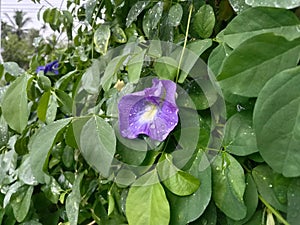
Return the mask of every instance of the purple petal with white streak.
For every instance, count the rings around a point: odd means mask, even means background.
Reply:
[[[137,138],[141,134],[147,135],[154,140],[163,141],[175,127],[178,123],[178,108],[175,101],[176,89],[176,85],[173,81],[167,80],[159,80],[156,78],[152,80],[153,86],[142,91],[137,92],[124,96],[120,101],[118,105],[119,111],[119,127],[122,136],[130,139]]]

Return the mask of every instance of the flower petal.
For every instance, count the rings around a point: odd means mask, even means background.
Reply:
[[[121,134],[124,137],[132,139],[138,137],[138,135],[143,134],[148,136],[154,140],[163,141],[173,129],[174,129],[178,122],[178,108],[175,101],[176,88],[176,84],[169,80],[159,80],[156,78],[152,80],[153,86],[142,91],[136,92],[125,96],[121,99],[118,105],[119,111],[119,126]]]
[[[45,70],[45,67],[43,66],[38,66],[36,70],[36,73],[40,73],[38,72],[43,71]]]
[[[59,71],[58,73],[58,67],[59,65],[58,60],[56,60],[54,61],[49,63],[44,66],[39,66],[36,70],[37,74],[40,71],[44,71],[45,76],[48,72],[51,72],[57,75],[58,75]]]

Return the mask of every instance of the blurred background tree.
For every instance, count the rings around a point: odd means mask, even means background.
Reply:
[[[5,14],[8,19],[10,23],[9,26],[11,27],[11,31],[18,36],[19,40],[20,40],[25,37],[25,36],[27,32],[29,30],[24,27],[31,21],[31,19],[30,17],[26,17],[26,13],[21,10],[17,10],[13,16],[13,20],[8,14]]]
[[[35,50],[32,44],[35,38],[40,36],[40,31],[33,28],[26,28],[26,25],[31,21],[31,17],[26,17],[26,13],[21,10],[17,10],[13,16],[13,18],[6,14],[7,18],[8,18],[9,22],[1,21],[2,32],[1,36],[2,44],[1,42],[2,50],[1,48],[2,53],[2,57],[4,62],[13,61],[17,63],[21,67],[24,69],[28,69],[30,60],[35,51]]]

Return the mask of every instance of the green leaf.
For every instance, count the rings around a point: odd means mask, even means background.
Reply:
[[[193,176],[186,172],[178,170],[175,174],[170,176],[170,177],[165,180],[163,180],[163,184],[173,193],[180,196],[184,196],[189,195],[193,193],[199,188],[200,184],[199,180]]]
[[[147,55],[154,58],[158,58],[162,56],[162,42],[157,40],[152,40],[154,41],[151,41],[148,48]]]
[[[146,50],[139,49],[139,51],[131,57],[127,64],[128,76],[129,81],[133,83],[137,83],[139,80],[141,74],[144,61],[144,57],[146,52]]]
[[[53,204],[57,204],[63,190],[62,189],[58,183],[55,179],[56,178],[51,177],[50,179],[52,179],[47,184],[43,185],[41,189],[44,193],[48,200],[49,199]]]
[[[286,202],[288,185],[289,185],[289,180],[281,175],[273,171],[272,170],[271,168],[266,165],[259,165],[252,170],[252,175],[257,187],[258,191],[263,198],[270,204],[277,209],[283,212],[287,212],[287,206]],[[284,183],[282,184],[286,187],[285,188],[279,187],[283,185],[279,183]],[[277,192],[278,188],[282,189],[280,190],[282,191]]]
[[[95,46],[95,50],[100,53],[104,55],[106,54],[110,37],[111,35],[110,27],[107,25],[101,24],[97,29],[94,34],[94,38],[93,38]]]
[[[38,222],[35,220],[29,220],[31,221],[22,222],[24,223],[20,224],[21,225],[43,225],[43,224]]]
[[[216,225],[217,223],[217,210],[215,205],[212,200],[205,210],[203,214],[202,214],[200,218],[195,221],[191,223],[188,224],[191,225]]]
[[[193,194],[199,187],[200,183],[199,179],[195,177],[187,172],[180,170],[173,165],[171,155],[165,155],[164,160],[160,161],[158,165],[158,171],[160,179],[165,186],[174,194],[178,195],[179,196],[185,196]]]
[[[37,111],[37,115],[40,120],[44,122],[46,121],[46,117],[48,106],[49,101],[50,97],[50,91],[46,91],[48,92],[44,92],[40,99],[38,103]]]
[[[130,185],[136,180],[136,176],[134,172],[131,170],[125,169],[121,169],[117,174],[115,178],[115,183],[120,187],[126,187]]]
[[[5,94],[2,101],[2,111],[4,118],[10,127],[19,133],[22,133],[26,126],[28,121],[29,111],[27,101],[27,92],[26,90],[28,81],[28,77],[27,75],[23,75],[19,77],[10,85]]]
[[[9,140],[9,133],[8,126],[6,122],[3,117],[4,116],[0,116],[0,148],[3,148],[1,147],[6,146]]]
[[[18,175],[20,182],[21,180],[24,184],[31,185],[37,185],[38,183],[32,172],[29,155],[27,154],[28,155],[24,156],[21,164],[17,171],[18,171]]]
[[[170,211],[169,204],[167,199],[163,188],[159,182],[156,170],[152,170],[152,171],[144,175],[137,180],[129,190],[128,195],[126,201],[126,215],[129,224],[158,225],[168,225],[170,218]]]
[[[29,211],[33,189],[34,189],[33,186],[29,186],[25,185],[19,188],[18,188],[17,192],[13,193],[10,199],[10,201],[15,217],[18,222],[22,222],[25,218]]]
[[[147,11],[143,19],[143,30],[145,34],[145,36],[150,37],[151,37],[154,32],[156,29],[156,27],[162,16],[163,10],[163,5],[164,5],[162,1],[157,2],[152,8]]]
[[[19,66],[16,62],[4,62],[3,64],[5,72],[10,74],[12,76],[16,77],[21,76],[24,72],[25,71],[21,68]]]
[[[212,46],[212,40],[210,39],[205,39],[203,40],[196,40],[188,43],[186,47],[188,50],[194,52],[190,55],[194,56],[195,53],[196,55],[196,56],[200,57],[202,53],[210,47]],[[188,63],[188,59],[186,60],[187,62],[185,63]]]
[[[114,41],[118,43],[126,43],[127,41],[127,37],[123,29],[119,26],[114,26],[111,30],[112,32],[112,36]]]
[[[174,4],[176,5],[171,6],[171,7],[168,13],[168,23],[170,26],[174,26],[175,27],[179,25],[182,18],[183,12],[182,6],[178,3]]]
[[[251,7],[245,3],[245,0],[229,0],[229,2],[231,6],[235,12],[240,13],[244,11],[249,8]]]
[[[246,176],[246,187],[244,195],[244,198],[245,204],[247,208],[247,213],[245,218],[239,221],[229,220],[229,224],[232,225],[240,225],[244,224],[251,219],[255,212],[258,204],[258,194],[257,190],[256,185],[251,175],[252,174],[247,173]]]
[[[46,122],[49,123],[53,122],[55,120],[57,111],[57,106],[58,108],[56,97],[57,96],[51,95],[49,100],[46,116]]]
[[[80,145],[80,137],[83,126],[85,125],[90,118],[91,117],[77,117],[73,119],[72,122],[66,131],[66,143],[70,146],[76,149],[76,148],[78,149]]]
[[[262,222],[264,218],[265,215],[264,214],[263,210],[260,210],[256,211],[252,218],[247,222],[243,225],[255,225],[262,224]]]
[[[213,105],[216,101],[218,97],[218,94],[215,89],[207,78],[208,77],[203,77],[205,78],[199,78],[188,81],[183,84],[184,91],[186,92],[193,101],[197,110],[203,110],[208,108]],[[187,102],[191,100],[186,98],[187,99],[181,99],[184,101],[180,104],[182,104],[186,107],[188,104]],[[202,91],[202,87],[206,89]],[[201,86],[198,85],[201,84]]]
[[[62,161],[64,165],[68,168],[70,168],[72,165],[74,161],[74,149],[68,146],[66,146],[63,151],[62,157]]]
[[[67,216],[69,220],[70,225],[77,225],[78,223],[79,205],[81,201],[80,184],[82,180],[84,174],[82,173],[77,176],[73,185],[71,194],[67,197],[66,202],[66,210]]]
[[[254,111],[254,124],[257,140],[257,145],[260,153],[265,161],[276,171],[288,177],[295,177],[300,175],[300,154],[299,150],[300,138],[300,122],[299,118],[300,108],[300,93],[298,85],[300,81],[300,66],[287,70],[286,70],[278,74],[267,83],[259,94]]]
[[[232,219],[237,220],[243,219],[246,215],[247,209],[244,203],[243,197],[245,189],[245,183],[244,172],[241,166],[230,154],[222,153],[222,155],[217,155],[212,164],[213,172],[213,198],[217,207],[229,217]]]
[[[170,224],[175,225],[186,224],[197,219],[201,215],[202,215],[204,211],[209,203],[211,196],[211,169],[209,161],[207,159],[205,154],[203,154],[203,151],[199,150],[191,166],[187,171],[190,174],[194,176],[201,181],[201,185],[194,194],[187,196],[178,196],[168,193],[168,198],[170,202],[171,212],[171,220]]]
[[[295,8],[299,6],[300,6],[300,1],[298,0],[287,0],[283,1],[279,0],[245,0],[247,4],[253,6],[251,7],[265,6],[270,7],[285,8],[290,9]]]
[[[299,223],[300,217],[299,211],[300,193],[300,178],[295,178],[291,183],[288,189],[287,197],[288,201],[287,212],[287,221],[288,221],[290,225],[296,225]]]
[[[130,165],[141,165],[143,161],[144,161],[147,154],[147,150],[148,148],[147,143],[137,139],[131,140],[133,139],[128,139],[121,137],[118,133],[117,137],[118,141],[117,146],[117,154],[122,158],[122,162],[123,162]]]
[[[194,108],[190,108],[180,107],[180,101],[178,101],[178,105],[180,109],[179,112],[179,117],[181,121],[180,127],[181,128],[175,131],[174,136],[176,140],[176,144],[178,145],[179,149],[172,152],[173,161],[174,165],[178,168],[184,168],[187,163],[191,160],[195,151],[199,147],[197,146],[200,141],[200,138],[207,139],[201,135],[206,133],[202,131],[200,135],[200,130],[206,126],[202,122],[197,112]],[[189,98],[186,92],[178,92],[179,98]],[[207,141],[205,140],[201,140],[201,144]],[[206,148],[206,142],[205,146]]]
[[[39,74],[38,78],[37,82],[38,80],[38,85],[41,89],[45,91],[49,91],[51,87],[51,81],[47,76],[40,74]]]
[[[47,175],[44,173],[44,169],[46,162],[48,159],[50,151],[57,135],[59,131],[61,131],[71,120],[71,118],[67,118],[69,119],[64,119],[56,121],[39,129],[32,137],[30,140],[28,145],[29,151],[30,160],[32,171],[34,175],[39,183],[45,183]]]
[[[164,79],[172,80],[175,78],[177,70],[178,65],[177,61],[170,57],[164,56],[158,59],[157,59],[154,65],[154,68],[155,72],[159,78]]]
[[[18,156],[16,152],[12,150],[0,154],[0,168],[1,166],[0,175],[0,184],[9,184],[14,182],[17,178],[15,175],[16,174],[17,158]]]
[[[192,26],[193,29],[197,34],[199,36],[202,38],[208,38],[212,35],[215,24],[215,17],[213,9],[210,5],[206,4],[200,7],[200,8],[195,15],[193,19]]]
[[[93,94],[97,94],[99,92],[100,82],[100,77],[101,71],[102,73],[105,68],[105,64],[103,61],[97,60],[92,60],[92,65],[86,70],[81,79],[83,88],[89,93]]]
[[[108,195],[108,211],[107,209],[108,213],[107,211],[108,216],[110,216],[114,210],[115,208],[115,202],[114,197],[113,197],[111,192],[109,190]]]
[[[208,62],[208,66],[209,70],[208,72],[214,76],[216,76],[221,73],[225,60],[227,59],[229,55],[232,51],[225,43],[221,43],[215,48],[214,48],[209,56]]]
[[[237,113],[231,117],[226,123],[225,133],[223,142],[226,150],[227,151],[233,154],[240,156],[246,156],[258,151],[256,143],[256,138],[254,130],[252,124],[252,115],[248,115],[239,113]]]
[[[103,88],[104,91],[108,91],[109,90],[112,83],[113,79],[116,74],[120,69],[123,64],[123,63],[128,56],[127,54],[123,55],[120,55],[112,59],[108,64],[105,70],[103,77],[101,77],[101,84]]]
[[[51,95],[51,93],[49,90],[42,95],[38,104],[37,111],[38,118],[42,121],[45,122],[49,123],[54,121],[56,117],[57,109],[57,102],[55,96]]]
[[[88,0],[86,4],[85,14],[86,18],[86,19],[88,22],[88,23],[92,24],[93,14],[95,10],[96,4],[97,6],[97,1],[95,0]]]
[[[220,35],[216,36],[222,40],[231,47],[234,48],[238,47],[240,44],[248,39],[260,34],[265,33],[270,33],[272,32],[276,35],[281,35],[290,40],[300,37],[299,27],[300,28],[299,20],[295,14],[289,10],[272,8],[262,7],[257,8],[251,8],[245,11],[234,18],[228,25],[225,29],[222,38]],[[255,20],[252,19],[255,18]]]
[[[247,40],[237,47],[228,57],[224,63],[222,71],[218,77],[221,87],[227,91],[230,91],[231,93],[249,97],[257,97],[262,88],[269,79],[282,70],[296,66],[299,60],[300,38],[293,41],[287,41],[285,38],[268,33],[259,35]]]
[[[52,8],[47,15],[47,21],[52,29],[52,30],[56,31],[60,31],[60,27],[61,21],[60,19],[62,15],[58,8]]]
[[[188,43],[184,52],[183,58],[181,66],[181,71],[180,76],[178,81],[179,83],[183,83],[190,72],[194,66],[199,65],[203,66],[198,61],[201,55],[210,47],[211,47],[212,43],[211,39],[207,39],[203,40],[198,40],[191,42]],[[179,53],[175,51],[172,54],[178,61],[181,54],[182,48],[179,48],[180,52],[181,53]],[[190,75],[193,77],[192,73]],[[197,74],[198,78],[199,74]],[[206,67],[205,70],[206,72]]]
[[[131,22],[135,21],[142,11],[147,7],[150,2],[151,1],[139,1],[132,6],[127,16],[126,21],[126,26],[128,27],[133,23]]]
[[[69,116],[72,115],[73,105],[73,99],[65,92],[61,90],[57,89],[56,88],[55,92],[60,110],[65,114]]]
[[[116,139],[114,131],[112,127],[103,119],[97,116],[92,116],[83,127],[81,132],[80,139],[80,150],[85,160],[99,172],[104,176],[108,177],[111,165],[113,160],[116,148]]]

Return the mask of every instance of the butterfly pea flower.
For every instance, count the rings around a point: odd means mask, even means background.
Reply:
[[[122,97],[118,104],[119,114],[119,127],[121,135],[126,138],[131,139],[137,138],[140,135],[147,135],[153,140],[162,141],[166,139],[170,132],[174,129],[178,122],[178,108],[175,101],[176,95],[176,85],[173,81],[167,80],[160,80],[155,77],[152,81],[152,87],[144,89],[144,90],[126,95]]]
[[[49,72],[53,73],[57,75],[58,75],[58,67],[59,65],[58,60],[56,60],[54,61],[49,63],[44,66],[41,66],[37,67],[36,71],[37,73],[41,71],[43,71],[45,75]]]

